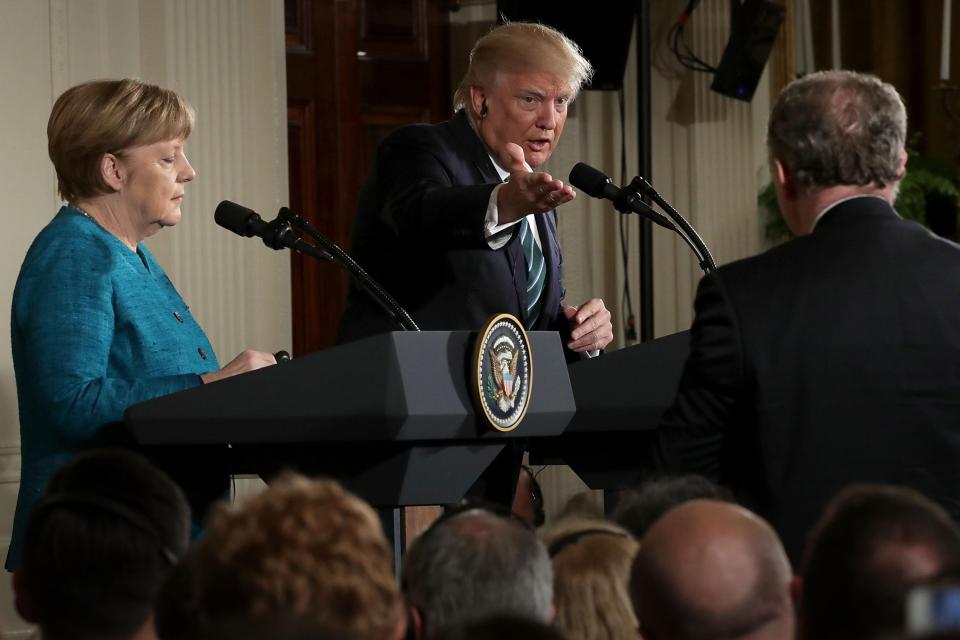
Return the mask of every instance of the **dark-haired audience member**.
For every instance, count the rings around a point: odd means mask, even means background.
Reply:
[[[720,501],[694,500],[670,510],[650,528],[643,540],[632,568],[630,592],[644,640],[701,640],[709,638],[764,640],[792,640],[795,627],[794,609],[790,595],[791,573],[789,561],[775,532],[765,521],[742,507]]]
[[[688,475],[667,475],[649,479],[636,488],[625,491],[618,500],[612,519],[627,530],[637,539],[641,539],[652,524],[670,509],[688,501],[696,499],[705,499],[734,502],[732,492],[702,476],[690,474]]]
[[[338,640],[389,640],[402,638],[405,631],[403,604],[392,569],[392,553],[373,508],[331,480],[312,480],[291,474],[274,481],[264,492],[236,506],[220,505],[211,517],[204,536],[197,541],[163,589],[157,607],[157,628],[160,638],[172,640],[234,640],[270,638],[289,640],[332,638]]]
[[[844,490],[831,502],[810,536],[801,567],[802,584],[798,618],[799,637],[820,640],[863,638],[901,634],[904,630],[904,601],[912,586],[927,582],[945,570],[960,566],[960,535],[955,524],[941,507],[911,489],[877,485],[857,485]]]
[[[556,626],[569,637],[579,640],[636,640],[638,627],[628,591],[631,565],[639,545],[627,531],[613,523],[602,519],[569,518],[559,521],[541,534],[552,562],[554,574],[554,600],[556,611]]]
[[[27,522],[22,564],[14,574],[15,605],[22,618],[38,625],[44,640],[147,640],[155,637],[152,613],[158,590],[188,545],[191,515],[179,486],[140,456],[120,449],[82,453],[55,472],[43,497],[36,503]]]
[[[504,640],[512,638],[522,638],[526,640],[564,640],[564,636],[557,628],[546,623],[537,621],[522,617],[497,615],[477,621],[447,628],[436,636],[437,640]]]
[[[415,541],[407,553],[403,574],[403,585],[417,639],[434,637],[447,627],[479,620],[494,615],[515,615],[547,623],[553,618],[553,575],[546,547],[522,522],[481,509],[469,509],[438,521]]]
[[[735,489],[739,502],[754,509],[775,527],[793,561],[799,559],[805,538],[830,499],[847,484],[862,482],[889,483],[912,487],[941,504],[955,518],[960,519],[960,431],[960,377],[955,370],[960,358],[960,247],[899,216],[893,205],[906,165],[907,110],[895,88],[877,77],[850,71],[822,71],[794,80],[780,93],[770,115],[767,142],[780,211],[797,238],[760,255],[727,264],[702,278],[697,291],[690,352],[673,406],[663,415],[653,464],[663,471],[701,473]]]

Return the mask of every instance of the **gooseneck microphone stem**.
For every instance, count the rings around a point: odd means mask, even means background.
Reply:
[[[671,205],[656,192],[647,180],[638,176],[627,187],[621,188],[613,184],[609,177],[593,167],[581,162],[574,166],[569,175],[569,183],[592,197],[611,200],[619,213],[635,213],[648,220],[678,234],[688,245],[698,259],[701,269],[707,273],[716,269],[716,263],[703,241],[692,227]],[[644,197],[648,198],[668,213],[668,217],[654,210],[644,201]]]
[[[265,245],[275,250],[288,248],[299,253],[334,262],[350,273],[358,287],[362,289],[405,330],[419,331],[419,328],[407,312],[345,252],[333,242],[321,234],[304,219],[285,207],[281,208],[276,219],[266,222],[252,209],[224,200],[218,206],[215,213],[215,221],[220,226],[244,237],[260,237]],[[293,231],[292,224],[302,229],[312,236],[319,246],[306,242]]]
[[[706,273],[716,270],[717,266],[713,257],[705,243],[695,230],[681,215],[677,210],[656,191],[650,183],[641,176],[637,176],[631,183],[631,190],[636,189],[663,209],[679,228],[678,233],[687,243],[698,258],[701,269]]]
[[[307,233],[331,256],[333,261],[346,269],[351,275],[356,285],[363,290],[380,306],[404,329],[410,331],[421,331],[418,326],[406,310],[375,281],[364,269],[336,244],[324,236],[305,219],[286,207],[282,207],[278,214],[278,220],[294,225]]]

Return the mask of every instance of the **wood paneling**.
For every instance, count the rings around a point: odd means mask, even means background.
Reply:
[[[438,0],[285,0],[289,137],[290,206],[336,243],[349,250],[351,226],[361,188],[380,140],[395,127],[412,122],[443,120],[450,116],[449,59],[449,22],[445,3]],[[346,297],[347,278],[338,268],[294,255],[292,261],[294,354],[299,355],[331,346]]]
[[[939,78],[939,59],[941,42],[942,2],[903,2],[899,0],[844,0],[840,5],[840,35],[842,68],[875,74],[896,87],[904,99],[908,110],[910,135],[923,132],[916,145],[920,152],[940,160],[957,163],[957,124],[948,117],[943,109]],[[810,0],[812,31],[817,69],[831,68],[830,34],[830,0]],[[960,57],[955,45],[952,49],[955,78]],[[953,11],[954,33],[960,26],[960,17]]]

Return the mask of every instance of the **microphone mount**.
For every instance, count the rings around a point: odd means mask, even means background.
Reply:
[[[621,213],[635,213],[647,218],[656,224],[671,231],[677,232],[676,227],[668,218],[656,211],[644,201],[640,191],[639,182],[643,179],[638,176],[634,178],[628,186],[621,189],[617,195],[612,201],[615,208]]]
[[[611,200],[616,210],[622,213],[635,213],[669,230],[676,232],[688,245],[694,253],[702,270],[707,273],[716,269],[716,263],[702,239],[688,222],[664,199],[655,190],[649,182],[640,176],[635,177],[627,186],[620,188],[613,184],[609,177],[593,167],[581,162],[575,165],[569,174],[569,182],[592,197]],[[656,211],[648,204],[648,200],[653,202],[666,212],[666,216]]]
[[[696,231],[670,203],[659,194],[649,182],[641,176],[636,176],[630,185],[630,189],[636,189],[638,193],[648,198],[658,205],[676,224],[679,229],[674,228],[693,250],[699,261],[699,265],[706,274],[717,269],[717,265],[708,247]]]
[[[419,327],[405,309],[351,257],[336,244],[322,234],[308,221],[298,214],[286,207],[281,207],[278,213],[277,220],[292,232],[292,227],[295,226],[310,235],[320,247],[313,247],[325,254],[331,260],[348,271],[359,288],[363,290],[397,322],[404,330],[413,331],[420,331]]]
[[[377,283],[341,248],[318,231],[306,220],[286,207],[282,207],[274,220],[266,222],[253,210],[225,200],[218,205],[215,214],[216,224],[244,237],[260,236],[266,246],[275,250],[287,248],[302,254],[333,262],[348,271],[356,283],[405,330],[419,331],[419,328],[405,309]],[[303,230],[313,238],[317,245],[305,241],[294,231],[294,227]]]

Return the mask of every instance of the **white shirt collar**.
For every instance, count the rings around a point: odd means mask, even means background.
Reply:
[[[510,173],[502,168],[498,163],[494,156],[488,151],[488,156],[490,159],[501,180],[501,182],[506,181],[509,177]],[[532,170],[528,163],[524,160],[524,166],[527,171],[532,171]]]
[[[491,155],[488,150],[488,155],[494,167],[500,178],[501,182],[505,181],[509,177],[510,173],[502,169],[492,154]]]

